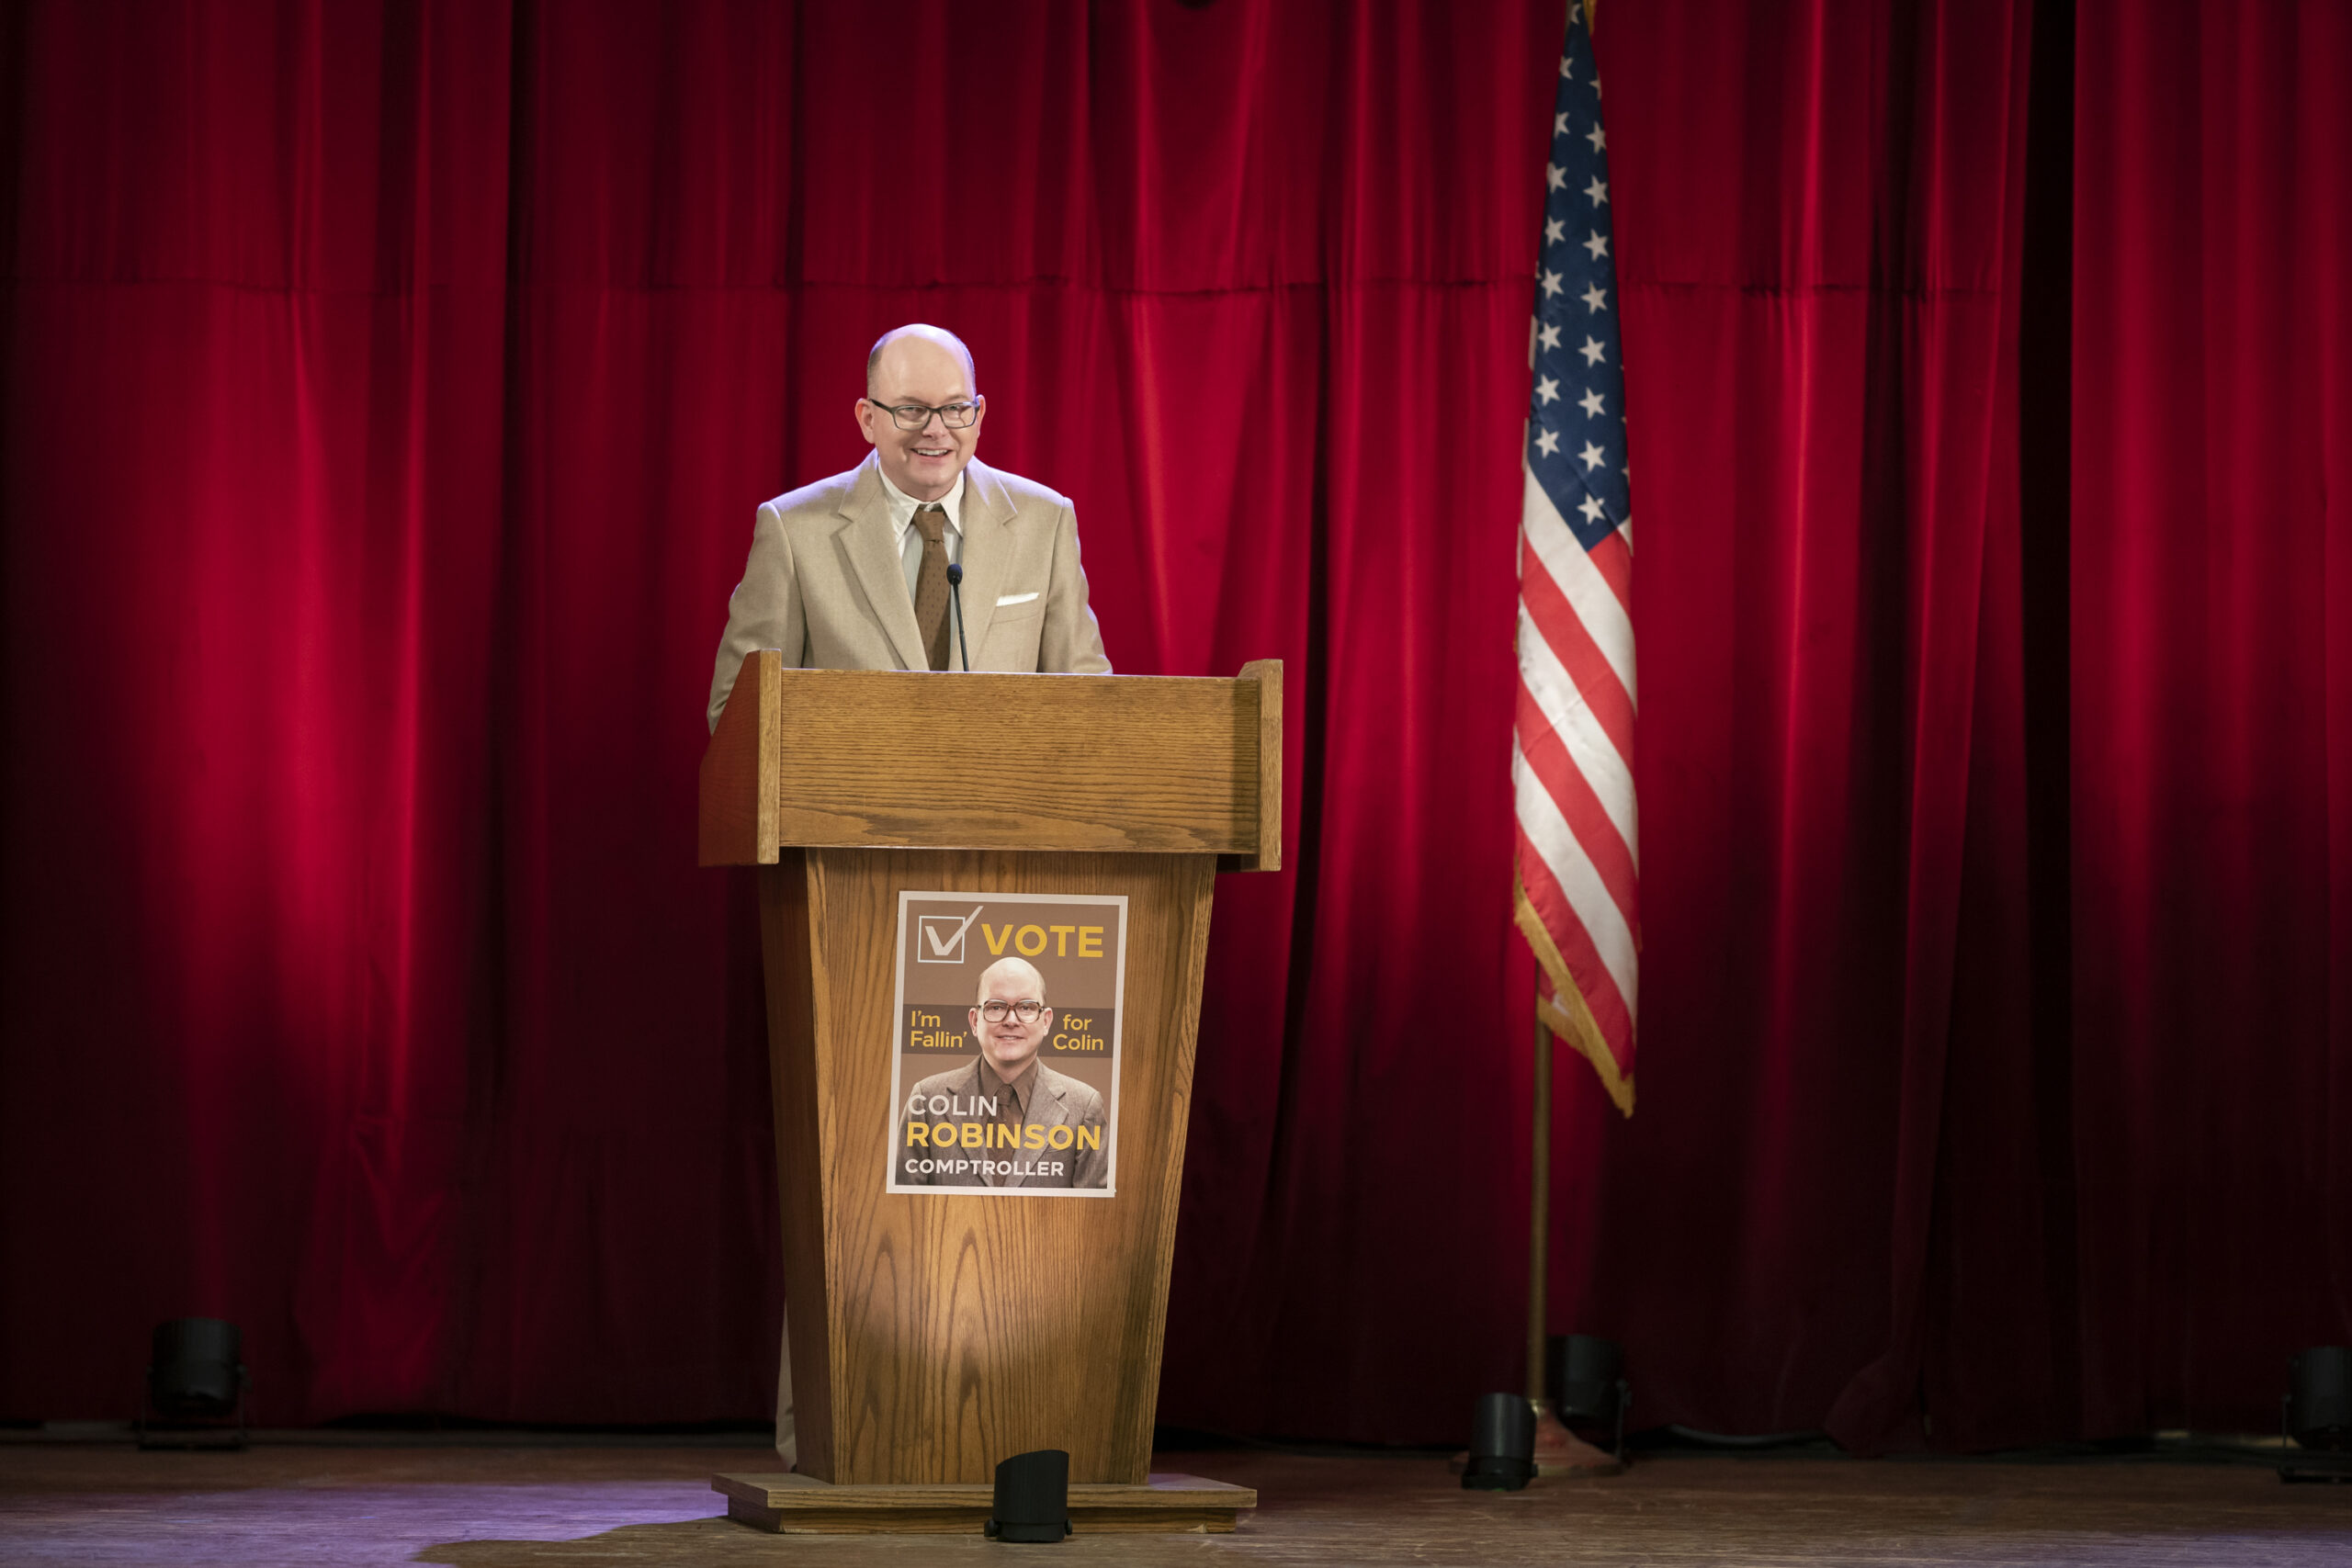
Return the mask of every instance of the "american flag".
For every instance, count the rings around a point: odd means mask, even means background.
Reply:
[[[1600,89],[1585,19],[1573,6],[1559,66],[1541,251],[1520,556],[1519,687],[1512,756],[1516,807],[1516,917],[1539,962],[1538,1016],[1554,1033],[1584,1052],[1622,1112],[1633,1111],[1638,944],[1636,817],[1632,767],[1635,709],[1627,448]]]

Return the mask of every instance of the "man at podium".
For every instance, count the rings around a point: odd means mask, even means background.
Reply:
[[[974,460],[986,410],[969,351],[955,333],[918,322],[884,333],[868,355],[865,394],[853,405],[859,430],[873,451],[854,468],[761,504],[743,578],[733,592],[706,714],[714,731],[744,657],[760,649],[780,649],[786,665],[804,668],[1107,673],[1111,669],[1091,612],[1070,501],[1045,486]],[[951,591],[949,567],[961,567],[961,595]],[[960,599],[962,624],[959,637],[952,606]]]
[[[900,1184],[947,1187],[1102,1188],[1109,1170],[1103,1100],[1093,1086],[1047,1066],[1038,1056],[1055,1020],[1039,970],[1022,958],[1008,955],[983,970],[969,1021],[981,1049],[970,1063],[915,1083],[903,1104],[892,1158],[899,1163]],[[960,1135],[955,1144],[938,1147],[939,1127],[960,1133],[966,1125],[978,1125],[986,1141],[967,1150]],[[1010,1150],[987,1131],[1001,1125],[1013,1133]],[[1066,1144],[1045,1137],[1053,1128],[1069,1127]]]
[[[743,577],[731,596],[706,714],[714,732],[745,656],[763,649],[780,649],[786,665],[804,668],[1110,673],[1089,601],[1070,501],[1047,487],[974,460],[986,408],[968,348],[954,333],[919,322],[888,331],[873,345],[854,417],[872,450],[859,466],[761,504]],[[788,1464],[797,1457],[787,1305],[779,1372],[775,1447]],[[955,638],[948,566],[961,567],[962,638]]]

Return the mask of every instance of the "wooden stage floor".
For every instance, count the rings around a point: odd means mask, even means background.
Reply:
[[[1081,1537],[1052,1548],[1007,1547],[967,1537],[778,1538],[729,1522],[707,1480],[715,1471],[773,1468],[767,1450],[715,1447],[259,1447],[243,1453],[140,1453],[125,1446],[75,1445],[0,1442],[0,1564],[40,1565],[446,1564],[481,1567],[697,1563],[980,1564],[1024,1551],[1058,1563],[1206,1564],[1378,1563],[1813,1564],[2352,1564],[2352,1486],[2282,1485],[2269,1470],[2248,1464],[2164,1462],[1853,1461],[1837,1458],[1654,1457],[1615,1480],[1547,1483],[1516,1495],[1464,1493],[1440,1456],[1232,1450],[1159,1455],[1155,1469],[1182,1470],[1260,1488],[1263,1506],[1232,1536]]]

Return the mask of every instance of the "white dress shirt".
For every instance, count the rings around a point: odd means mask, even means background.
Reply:
[[[914,514],[923,503],[900,491],[884,473],[876,472],[884,488],[896,542],[901,557],[903,572],[910,600],[917,591],[923,546],[921,532],[913,527]],[[960,471],[950,491],[937,503],[944,509],[945,519],[943,540],[949,564],[960,564],[960,502],[965,488],[965,477]]]

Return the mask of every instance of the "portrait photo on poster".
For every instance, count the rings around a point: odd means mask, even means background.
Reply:
[[[888,1189],[892,1193],[1105,1197],[1115,1194],[1118,1065],[1127,908],[1125,896],[901,891],[899,901],[893,1084]]]

